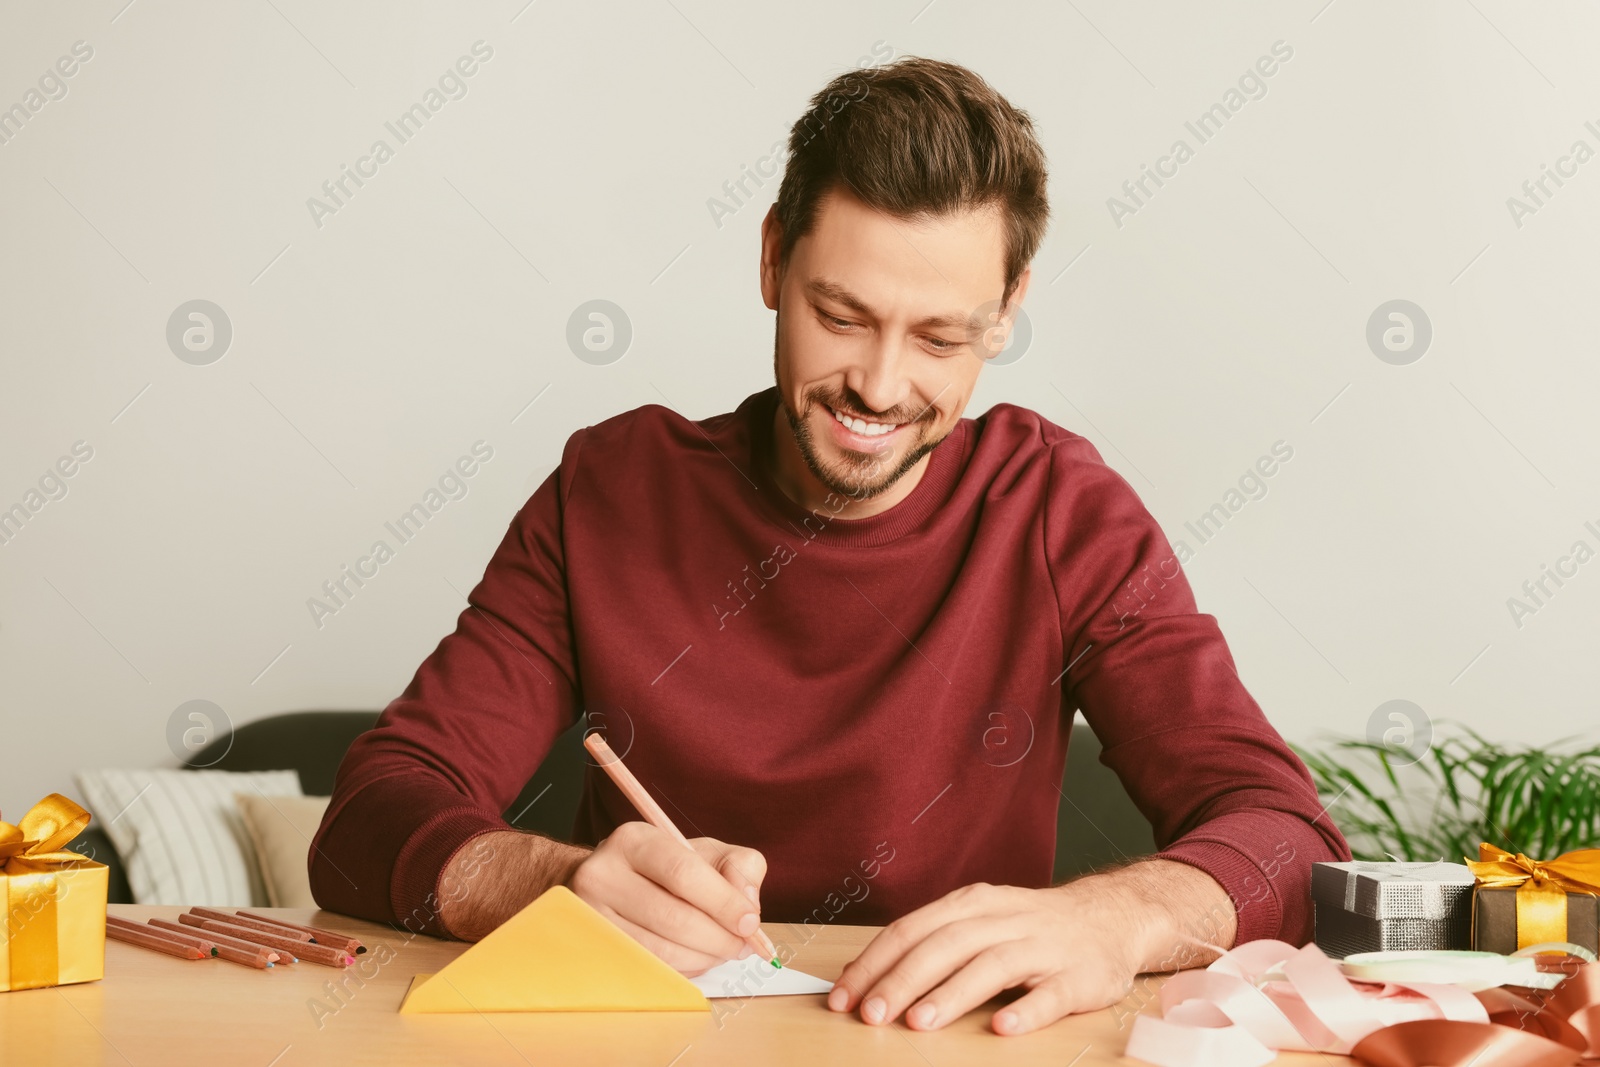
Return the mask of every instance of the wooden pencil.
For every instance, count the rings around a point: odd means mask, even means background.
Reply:
[[[220,958],[233,962],[261,969],[273,967],[273,961],[269,960],[258,950],[253,951],[234,947],[230,945],[217,945],[215,951]],[[273,953],[274,960],[278,957]]]
[[[184,928],[184,933],[157,927],[168,936],[196,943],[198,947],[214,956],[233,962],[262,969],[271,966],[280,959],[279,954],[267,949],[242,942],[238,944],[221,944],[209,938],[197,937],[188,932],[196,928]],[[152,919],[148,921],[153,925],[166,920]],[[181,924],[170,924],[177,927]]]
[[[207,907],[190,907],[189,914],[234,925],[259,929],[298,941],[309,943],[314,940],[313,935],[297,930],[285,930],[269,922],[246,917]]]
[[[300,941],[291,937],[285,937],[248,927],[238,926],[195,915],[190,925],[198,925],[202,929],[281,950],[289,950],[302,961],[342,968],[354,962],[354,957],[341,950]]]
[[[114,925],[124,928],[155,934],[175,942],[189,945],[198,949],[206,956],[216,956],[214,944],[206,939],[187,933],[165,930],[107,914],[108,928]]]
[[[205,958],[213,955],[211,944],[200,938],[157,929],[122,918],[108,914],[106,918],[108,931],[113,927],[159,937],[171,942],[197,948]]]
[[[645,819],[652,825],[666,832],[693,852],[694,847],[609,746],[599,733],[595,732],[585,736],[583,743],[601,767]],[[756,930],[747,940],[752,947],[775,967],[782,967],[776,948],[759,925]]]
[[[216,932],[205,931],[206,937],[220,947],[225,946],[261,954],[267,962],[292,964],[299,961],[291,952],[280,952],[256,942],[229,937]],[[205,920],[190,916],[191,922],[184,924],[180,922],[185,916],[179,915],[180,923],[173,923],[169,920],[151,919],[150,924],[163,928],[175,927],[180,930],[188,932],[199,932],[200,928],[197,924]]]
[[[304,932],[311,934],[316,943],[338,947],[342,944],[348,952],[363,953],[368,950],[356,937],[324,928],[289,922],[266,915],[240,910],[236,915]]]
[[[206,954],[193,946],[180,943],[162,936],[156,932],[147,932],[108,922],[105,935],[110,938],[150,949],[187,960],[197,960],[207,958]]]

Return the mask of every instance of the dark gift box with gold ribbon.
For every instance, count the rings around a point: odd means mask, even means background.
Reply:
[[[1600,950],[1600,848],[1569,852],[1553,860],[1542,863],[1483,842],[1479,861],[1466,861],[1476,880],[1473,896],[1473,947],[1478,950],[1509,954],[1538,944],[1573,943],[1596,953]]]
[[[6,907],[5,922],[0,929],[0,992],[99,980],[103,979],[108,867],[65,848],[91,820],[88,812],[61,794],[51,794],[34,806],[16,825],[0,821],[0,902]]]

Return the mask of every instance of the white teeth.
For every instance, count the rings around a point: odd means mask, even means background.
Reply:
[[[893,424],[870,423],[863,420],[842,414],[835,410],[829,409],[838,421],[853,431],[864,436],[879,436],[893,431],[899,427]]]

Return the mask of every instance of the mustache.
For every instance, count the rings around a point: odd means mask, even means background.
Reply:
[[[854,403],[836,395],[819,392],[807,393],[807,404],[824,406],[840,413],[867,421],[898,425],[902,425],[926,420],[932,410],[932,405],[921,406],[914,410],[899,408],[882,413],[870,413],[870,409],[864,404]]]

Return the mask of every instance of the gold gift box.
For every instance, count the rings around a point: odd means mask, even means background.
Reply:
[[[1474,949],[1509,954],[1542,945],[1574,944],[1593,952],[1600,948],[1600,849],[1575,850],[1548,861],[1537,861],[1484,842],[1480,844],[1480,860],[1465,859],[1475,878],[1472,909]]]
[[[61,794],[51,794],[33,807],[17,825],[0,821],[0,901],[5,907],[5,922],[0,928],[0,992],[101,980],[104,975],[108,867],[64,848],[89,822],[89,813]]]
[[[1523,948],[1542,943],[1573,943],[1592,952],[1600,952],[1600,899],[1591,893],[1571,892],[1566,894],[1565,911],[1559,924],[1552,928],[1528,931],[1518,924],[1517,888],[1479,888],[1475,889],[1473,901],[1473,949],[1511,955]]]

